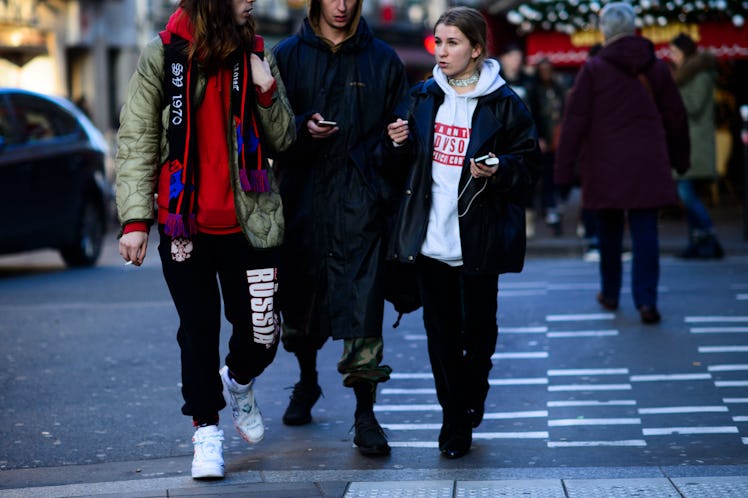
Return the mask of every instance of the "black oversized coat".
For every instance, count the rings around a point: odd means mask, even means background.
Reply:
[[[536,128],[529,111],[517,94],[505,84],[490,94],[480,97],[472,117],[471,134],[459,183],[458,191],[463,193],[458,202],[458,211],[465,214],[459,218],[460,239],[464,273],[485,275],[522,271],[526,245],[524,208],[540,173],[539,153]],[[388,246],[387,258],[405,263],[413,262],[418,254],[426,234],[431,204],[434,121],[438,110],[444,99],[444,93],[432,78],[412,89],[413,102],[410,123],[412,142],[406,146],[412,149],[412,166],[400,194],[399,207]],[[470,176],[470,158],[484,155],[491,151],[499,157],[500,163],[497,173],[489,179],[475,179]]]
[[[387,123],[407,116],[408,84],[402,63],[392,48],[375,38],[364,20],[360,19],[355,34],[333,50],[330,45],[318,37],[306,19],[297,34],[279,43],[273,51],[297,122],[297,142],[276,160],[286,223],[284,254],[280,272],[279,289],[282,313],[287,324],[315,335],[330,336],[336,339],[381,336],[383,305],[381,267],[384,251],[385,206],[393,187],[392,162],[384,159]],[[305,124],[314,112],[338,123],[340,130],[334,137],[321,140],[311,139]]]

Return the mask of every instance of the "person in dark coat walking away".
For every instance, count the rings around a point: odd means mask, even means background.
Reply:
[[[526,245],[524,208],[540,175],[540,156],[535,126],[528,108],[499,74],[499,62],[486,58],[486,22],[480,13],[472,8],[456,7],[446,11],[435,24],[436,62],[432,77],[412,89],[412,107],[408,122],[396,121],[387,127],[391,140],[410,152],[401,154],[411,167],[407,174],[386,256],[400,264],[415,264],[431,366],[443,418],[439,439],[439,449],[446,458],[460,458],[471,449],[472,430],[481,423],[489,387],[488,378],[498,335],[497,318],[498,274],[522,271]]]
[[[678,202],[671,167],[681,174],[689,168],[689,139],[685,108],[666,63],[656,58],[653,45],[649,40],[635,35],[635,12],[628,3],[615,2],[604,6],[598,23],[605,39],[604,47],[583,65],[568,97],[555,164],[555,180],[558,185],[572,185],[577,159],[582,185],[582,203],[585,208],[598,210],[601,290],[597,297],[602,307],[610,311],[618,309],[622,280],[621,251],[625,217],[627,216],[632,240],[632,296],[642,322],[648,324],[659,322],[661,318],[657,305],[657,288],[659,277],[658,209]]]
[[[292,147],[277,159],[287,228],[279,279],[283,322],[282,342],[285,348],[296,355],[301,371],[282,422],[297,426],[311,422],[311,409],[322,393],[317,380],[316,354],[328,337],[343,340],[343,352],[337,366],[346,387],[353,388],[356,398],[354,443],[362,454],[374,456],[390,454],[390,447],[373,411],[377,384],[388,380],[391,368],[383,363],[382,325],[384,305],[384,287],[382,277],[387,202],[395,177],[390,169],[393,162],[385,159],[392,146],[386,135],[386,124],[407,115],[408,83],[404,67],[392,48],[375,38],[361,14],[363,0],[311,0],[307,16],[298,33],[280,42],[274,50],[296,119],[298,139]]]
[[[677,181],[678,192],[686,212],[689,240],[689,244],[678,256],[687,259],[718,259],[724,257],[724,251],[716,236],[711,218],[706,208],[698,196],[694,182],[698,180],[714,181],[717,177],[716,166],[715,102],[714,93],[716,78],[716,57],[707,51],[698,51],[695,41],[686,34],[682,33],[671,40],[670,45],[671,56],[674,66],[674,78],[682,97],[687,110],[691,144],[691,167],[685,175],[678,176]]]

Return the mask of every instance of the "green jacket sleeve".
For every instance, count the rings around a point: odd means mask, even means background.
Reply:
[[[270,66],[272,74],[276,82],[276,91],[273,97],[273,102],[269,108],[257,104],[258,117],[263,131],[263,137],[273,153],[286,150],[294,142],[296,135],[294,117],[291,107],[286,95],[285,87],[272,52],[266,49],[265,58]]]
[[[154,217],[154,195],[156,190],[162,153],[163,72],[164,49],[161,41],[157,36],[144,49],[139,59],[136,69],[128,85],[126,100],[120,114],[120,126],[117,137],[118,143],[115,159],[116,179],[116,200],[119,221],[122,225],[134,221],[145,221],[152,224]]]

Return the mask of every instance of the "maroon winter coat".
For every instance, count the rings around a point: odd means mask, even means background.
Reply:
[[[581,179],[583,207],[590,209],[636,209],[661,207],[678,202],[671,167],[680,173],[688,170],[690,146],[686,110],[666,64],[655,56],[653,44],[647,39],[636,36],[625,36],[604,47],[598,54],[587,61],[579,72],[567,101],[555,163],[555,180],[558,185],[571,185],[578,170]],[[639,72],[646,75],[658,104],[638,77]]]

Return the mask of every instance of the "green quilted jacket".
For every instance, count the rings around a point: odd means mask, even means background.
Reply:
[[[163,106],[164,56],[164,45],[157,35],[144,49],[139,59],[136,70],[129,83],[125,104],[121,110],[117,152],[115,157],[116,177],[116,200],[119,220],[122,226],[132,222],[141,221],[152,224],[155,218],[154,196],[156,192],[160,168],[169,155],[166,131],[170,106]],[[229,156],[232,162],[230,167],[237,218],[244,234],[254,248],[267,248],[279,246],[283,242],[284,225],[283,210],[276,180],[270,165],[269,176],[271,189],[269,193],[243,192],[237,172],[236,134],[234,124],[229,123],[227,141],[230,145]],[[294,117],[286,96],[285,90],[272,53],[265,49],[265,55],[277,84],[277,89],[270,107],[257,106],[256,115],[262,130],[261,138],[269,155],[287,149],[295,139]],[[204,95],[207,79],[200,71],[193,101],[199,107]]]

